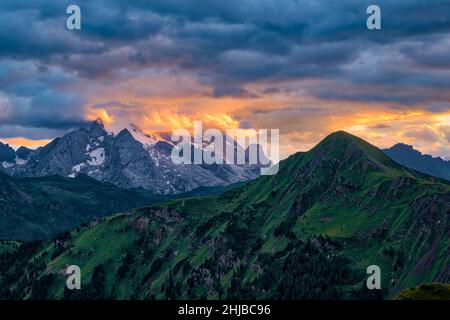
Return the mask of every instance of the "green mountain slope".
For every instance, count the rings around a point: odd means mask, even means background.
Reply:
[[[140,206],[153,203],[160,198],[144,190],[126,190],[107,183],[101,183],[84,175],[72,179],[59,176],[53,176],[38,178],[14,178],[0,172],[0,239],[17,239],[21,240],[40,239],[48,239],[65,230],[73,228],[84,222],[93,220],[98,217]]]
[[[251,298],[304,299],[391,298],[402,289],[428,282],[450,282],[449,234],[450,183],[409,170],[393,162],[375,147],[342,131],[329,136],[309,152],[296,154],[281,163],[278,175],[262,177],[240,188],[229,191],[220,196],[175,200],[126,213],[105,217],[52,241],[24,244],[11,251],[16,246],[5,242],[0,267],[0,297],[17,299],[30,298],[57,298],[172,299],[179,298],[242,299]],[[65,291],[64,269],[72,263],[82,268],[82,291]],[[382,274],[382,291],[365,290],[366,269],[371,264],[380,265]]]

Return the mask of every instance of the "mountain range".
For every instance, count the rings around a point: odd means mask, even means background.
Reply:
[[[423,154],[419,151],[414,149],[413,146],[400,143],[388,149],[383,150],[387,155],[400,164],[423,173],[443,178],[450,181],[450,161],[447,161],[439,157],[434,157],[430,155]]]
[[[217,196],[172,200],[102,218],[59,236],[53,240],[29,243],[6,241],[0,243],[0,297],[4,299],[314,299],[381,299],[393,298],[404,289],[431,282],[450,283],[450,182],[406,168],[390,159],[379,149],[356,137],[344,132],[336,132],[308,152],[298,153],[281,162],[278,175],[261,177]],[[81,266],[82,290],[65,289],[64,271],[69,264]],[[369,291],[365,286],[366,270],[372,264],[381,268],[382,290]]]
[[[159,136],[146,134],[140,128],[133,124],[116,135],[106,131],[101,120],[97,119],[91,123],[89,127],[81,128],[54,140],[47,145],[34,150],[24,147],[19,147],[16,151],[8,145],[0,142],[0,170],[10,175],[20,177],[42,177],[50,175],[59,175],[72,178],[81,173],[89,176],[99,181],[112,183],[123,188],[144,188],[156,194],[177,194],[187,192],[201,187],[218,186],[223,186],[253,179],[259,176],[261,165],[174,165],[170,157],[174,144],[164,135]],[[403,166],[434,176],[450,180],[450,162],[438,157],[423,154],[409,145],[399,143],[388,149],[383,149],[384,153]],[[238,150],[241,146],[237,144],[233,146],[235,153],[243,150]],[[192,144],[192,148],[205,147]],[[247,156],[249,150],[244,150]]]
[[[15,152],[10,146],[0,143],[0,170],[15,177],[42,177],[52,175],[74,178],[81,173],[91,177],[101,182],[108,182],[123,188],[144,188],[155,194],[177,194],[189,191],[203,186],[222,186],[253,179],[259,176],[261,166],[248,164],[240,165],[228,164],[224,165],[188,164],[175,165],[171,159],[171,152],[174,145],[171,141],[146,134],[136,126],[131,124],[130,129],[124,129],[116,135],[106,131],[101,120],[97,119],[87,127],[78,129],[52,141],[48,144],[35,150],[22,147]],[[237,153],[241,147],[235,143],[233,150]],[[203,146],[196,146],[191,148],[203,148]]]

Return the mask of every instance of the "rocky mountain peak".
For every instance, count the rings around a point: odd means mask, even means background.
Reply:
[[[125,128],[126,129],[122,129],[116,137],[116,140],[122,141],[127,140],[135,140],[133,136],[129,130]]]
[[[424,154],[416,149],[412,146],[403,143],[399,143],[388,149],[383,149],[384,153],[398,163],[418,171],[424,173],[434,176],[450,180],[450,161],[445,160],[440,157],[434,157],[428,154]]]
[[[104,128],[104,124],[101,118],[97,117],[99,118],[97,118],[92,122],[92,126],[99,126],[103,128]]]
[[[27,159],[30,155],[32,152],[32,150],[26,147],[22,146],[18,149],[17,148],[16,154],[19,158],[23,159]]]
[[[15,159],[15,153],[14,149],[9,146],[8,144],[3,144],[1,141],[0,143],[0,162],[4,161],[7,162],[13,162]]]
[[[414,150],[414,147],[411,145],[406,144],[402,143],[397,143],[397,144],[392,147],[392,148],[401,149],[410,150]]]
[[[173,145],[158,136],[147,134],[135,125],[122,130],[116,135],[108,134],[101,119],[97,119],[89,125],[69,133],[36,150],[21,148],[16,160],[16,154],[13,149],[8,163],[1,164],[5,172],[14,176],[27,177],[39,177],[58,174],[65,177],[76,178],[79,174],[84,174],[99,181],[112,183],[118,186],[126,188],[137,188],[142,187],[158,194],[171,194],[189,191],[202,186],[218,186],[253,179],[259,175],[258,166],[233,166],[225,165],[218,168],[212,165],[175,165],[170,156]]]
[[[102,136],[106,134],[107,133],[105,129],[103,121],[99,118],[98,118],[92,122],[90,126],[89,131],[90,135],[97,136]]]

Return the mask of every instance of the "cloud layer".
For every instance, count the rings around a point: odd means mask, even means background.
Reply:
[[[126,1],[112,0],[78,1],[82,14],[82,31],[65,30],[66,8],[71,2],[63,0],[3,0],[0,5],[0,138],[51,139],[56,135],[81,125],[89,118],[100,116],[113,128],[132,122],[138,123],[146,130],[169,130],[179,126],[187,126],[195,119],[202,119],[212,126],[259,127],[280,128],[284,140],[285,153],[310,146],[332,130],[343,129],[352,130],[383,146],[397,140],[410,141],[432,152],[447,156],[448,132],[443,129],[450,109],[450,3],[445,0],[377,1],[382,11],[382,31],[366,30],[366,8],[373,2],[362,0],[232,0],[225,1],[179,0]]]

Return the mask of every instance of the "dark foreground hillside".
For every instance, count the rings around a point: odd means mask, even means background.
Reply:
[[[103,183],[80,173],[76,178],[67,178],[56,175],[47,177],[27,178],[17,178],[6,175],[0,171],[0,240],[41,240],[50,239],[58,234],[76,227],[83,223],[90,222],[100,217],[123,211],[172,199],[219,194],[245,183],[241,182],[227,186],[201,187],[188,192],[175,195],[156,195],[145,189],[124,189],[109,183]]]
[[[432,282],[450,283],[450,222],[450,183],[421,174],[398,165],[373,146],[343,131],[331,135],[309,152],[296,154],[282,162],[278,175],[262,177],[240,188],[229,191],[220,196],[175,200],[126,213],[105,217],[50,241],[22,244],[7,242],[1,246],[0,279],[0,297],[4,299],[233,299],[267,298],[274,299],[366,299],[393,298],[402,289]],[[64,269],[71,264],[80,265],[82,272],[82,290],[74,291],[65,290]],[[365,290],[366,268],[372,264],[380,266],[382,274],[382,291]]]
[[[447,161],[439,157],[433,157],[427,154],[423,154],[409,145],[399,143],[388,149],[383,150],[390,158],[402,165],[407,167],[427,174],[445,179],[450,181],[450,161]]]
[[[142,189],[126,190],[107,183],[102,183],[84,175],[80,175],[75,179],[61,177],[57,175],[37,178],[17,178],[11,177],[0,171],[0,239],[19,240],[49,239],[62,232],[99,217],[156,202],[162,198]]]

